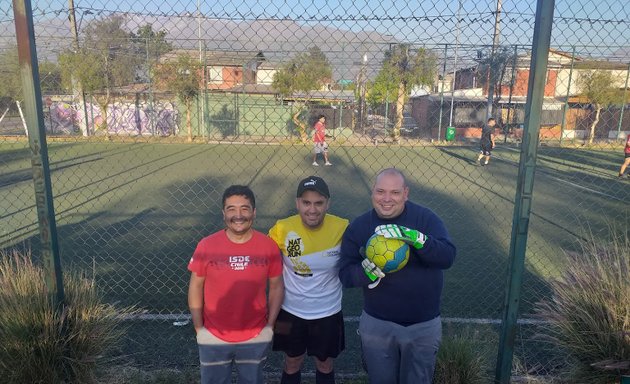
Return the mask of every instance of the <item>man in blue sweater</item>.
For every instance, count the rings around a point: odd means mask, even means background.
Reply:
[[[432,384],[436,356],[441,340],[440,302],[443,283],[443,270],[451,266],[457,252],[441,219],[432,211],[408,200],[409,189],[403,174],[398,169],[388,168],[378,173],[372,191],[372,201],[373,209],[358,217],[349,226],[342,237],[339,277],[344,287],[363,287],[364,306],[359,325],[363,357],[370,383],[379,384]],[[410,256],[407,265],[397,272],[386,274],[363,256],[365,244],[374,233],[406,241],[410,246]]]

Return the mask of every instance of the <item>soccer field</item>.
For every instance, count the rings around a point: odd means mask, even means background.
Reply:
[[[197,364],[194,338],[190,326],[174,327],[172,321],[187,318],[186,293],[189,275],[186,265],[199,239],[222,227],[220,195],[229,184],[250,184],[257,197],[257,217],[255,228],[265,233],[277,219],[294,213],[296,181],[313,173],[324,178],[330,186],[332,199],[331,213],[351,219],[370,208],[370,186],[377,170],[393,166],[403,170],[409,181],[410,199],[436,211],[443,219],[459,251],[454,266],[446,272],[442,315],[448,332],[470,327],[496,350],[496,323],[501,317],[508,266],[508,258],[520,149],[510,144],[498,146],[488,167],[476,166],[477,146],[346,146],[333,142],[330,151],[332,167],[312,167],[311,145],[106,143],[53,142],[49,146],[52,185],[63,268],[78,268],[93,276],[109,301],[144,308],[146,316],[134,322],[124,353],[129,364],[147,367],[185,367]],[[604,237],[608,225],[627,226],[630,182],[615,177],[621,158],[619,150],[597,151],[569,148],[540,147],[530,222],[521,311],[526,319],[534,303],[549,294],[547,280],[559,274],[565,264],[562,249],[573,249],[585,226]],[[39,242],[28,151],[25,142],[0,142],[0,186],[3,198],[0,202],[0,247],[27,246],[37,252]],[[356,321],[362,306],[361,290],[351,289],[344,292],[343,310],[347,321],[347,349],[340,358],[336,370],[343,377],[361,374]],[[279,357],[273,353],[267,370],[280,372]]]

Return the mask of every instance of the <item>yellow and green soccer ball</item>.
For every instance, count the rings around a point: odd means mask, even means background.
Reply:
[[[366,257],[370,260],[385,273],[390,273],[395,272],[401,269],[407,264],[409,257],[409,247],[407,243],[397,239],[389,239],[381,235],[373,234],[367,242],[365,248]]]

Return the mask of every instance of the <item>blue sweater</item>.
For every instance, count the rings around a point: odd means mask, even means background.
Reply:
[[[373,209],[358,217],[348,226],[342,239],[339,266],[339,277],[344,287],[363,287],[365,312],[378,319],[395,322],[404,326],[430,320],[440,315],[440,306],[443,283],[443,270],[451,267],[456,254],[456,250],[441,219],[432,210],[408,201],[401,215],[394,219],[380,219]],[[418,250],[410,246],[410,257],[406,266],[401,270],[386,275],[374,289],[370,289],[366,286],[371,282],[364,272],[361,264],[363,257],[358,250],[364,246],[378,225],[392,223],[418,230],[428,236],[423,248]]]

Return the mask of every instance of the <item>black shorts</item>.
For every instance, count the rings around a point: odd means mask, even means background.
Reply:
[[[314,356],[321,361],[331,358],[336,358],[345,348],[345,336],[343,316],[341,311],[333,315],[319,319],[307,320],[298,317],[286,311],[281,309],[274,327],[274,333],[272,350],[277,351],[281,351],[285,353],[290,357],[297,357],[303,355],[306,351],[309,356]]]
[[[487,156],[489,156],[491,155],[492,145],[491,143],[486,143],[488,144],[481,144],[480,149],[482,150],[480,151],[483,155]]]

